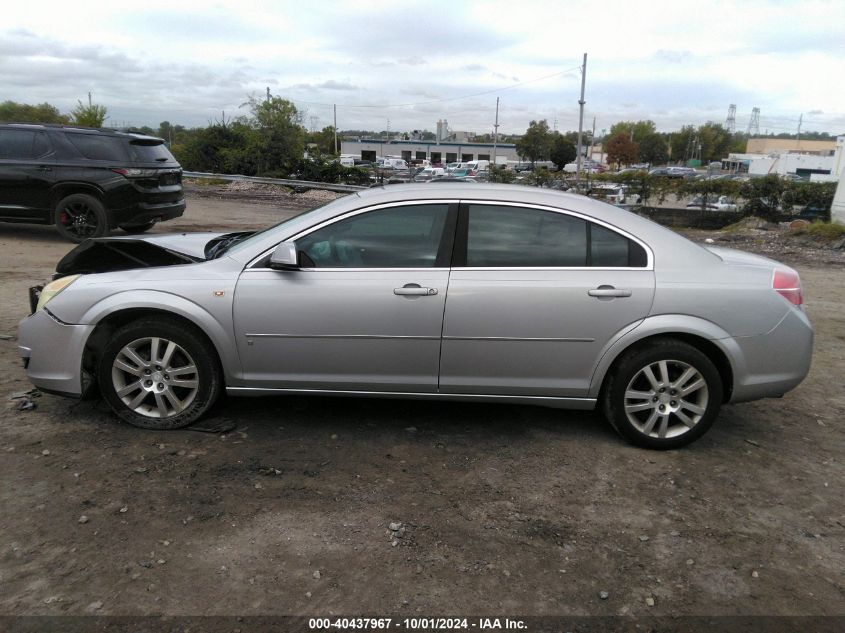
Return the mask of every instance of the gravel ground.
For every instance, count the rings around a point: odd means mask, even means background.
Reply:
[[[77,402],[47,395],[34,399],[37,409],[19,412],[11,394],[29,389],[13,339],[0,341],[0,588],[0,614],[223,615],[328,614],[715,615],[845,615],[845,500],[845,448],[843,378],[845,374],[845,268],[841,254],[827,247],[808,257],[804,251],[770,250],[772,233],[738,238],[740,246],[782,256],[802,273],[809,315],[817,331],[814,362],[808,379],[785,399],[726,406],[712,431],[688,449],[658,454],[626,446],[597,414],[515,406],[313,398],[229,399],[219,404],[212,420],[228,432],[142,431],[120,423],[101,403]],[[14,336],[17,321],[27,313],[26,287],[46,279],[69,246],[47,227],[0,226],[0,334]],[[270,200],[250,205],[232,193],[190,195],[187,216],[153,231],[258,228],[303,208]],[[694,232],[694,239],[719,238],[721,234]]]

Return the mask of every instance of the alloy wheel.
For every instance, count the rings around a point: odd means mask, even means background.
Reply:
[[[112,384],[116,394],[129,409],[140,415],[151,418],[165,418],[175,416],[189,407],[196,397],[199,387],[199,377],[196,364],[186,350],[174,342],[162,337],[147,337],[135,340],[125,345],[115,357],[112,366]]]
[[[95,210],[83,201],[74,201],[66,204],[60,213],[59,220],[67,233],[81,240],[94,236],[97,232],[99,228],[99,220]]]
[[[661,360],[647,365],[637,372],[626,387],[624,398],[624,409],[629,422],[642,434],[655,438],[671,438],[680,436],[688,432],[699,423],[706,412],[709,400],[709,392],[706,380],[700,371],[688,363],[676,360]]]

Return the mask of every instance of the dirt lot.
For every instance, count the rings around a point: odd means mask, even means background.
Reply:
[[[217,406],[216,421],[231,421],[235,429],[225,433],[141,431],[118,422],[101,403],[74,402],[44,394],[33,411],[17,411],[7,396],[29,388],[13,340],[0,340],[0,614],[428,614],[615,615],[845,614],[845,431],[841,422],[845,414],[845,256],[822,248],[819,255],[778,247],[775,251],[802,272],[809,312],[818,334],[810,377],[786,398],[726,407],[707,436],[686,450],[662,453],[637,450],[623,443],[597,414],[512,406],[311,398],[231,399]],[[17,321],[27,313],[26,287],[47,278],[69,246],[46,227],[0,225],[0,334],[15,334]],[[259,227],[289,215],[272,198],[261,203],[192,194],[185,219],[157,227],[156,231]],[[769,252],[770,237],[751,233],[737,239],[741,246]],[[403,524],[394,537],[390,523]]]

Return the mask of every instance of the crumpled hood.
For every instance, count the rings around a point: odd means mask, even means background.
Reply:
[[[99,273],[142,268],[189,264],[206,260],[205,247],[211,240],[226,234],[211,232],[165,234],[140,237],[136,236],[97,238],[84,241],[62,258],[57,265],[56,272],[57,276],[76,274]]]

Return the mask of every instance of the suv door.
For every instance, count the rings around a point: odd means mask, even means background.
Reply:
[[[440,382],[441,393],[458,393],[567,397],[585,397],[597,362],[608,341],[622,331],[635,327],[649,312],[655,290],[651,255],[642,244],[613,228],[581,216],[556,209],[495,202],[473,203],[462,205],[444,322]]]
[[[235,332],[247,386],[292,389],[405,392],[436,392],[440,352],[440,339],[457,207],[446,202],[396,204],[357,211],[319,226],[295,237],[301,270],[281,271],[266,268],[269,255],[244,271],[239,279],[234,300]]]
[[[47,134],[42,131],[25,129],[3,128],[0,131],[0,218],[15,220],[32,220],[41,222],[49,220],[50,206],[50,189],[54,181],[54,162]]]

